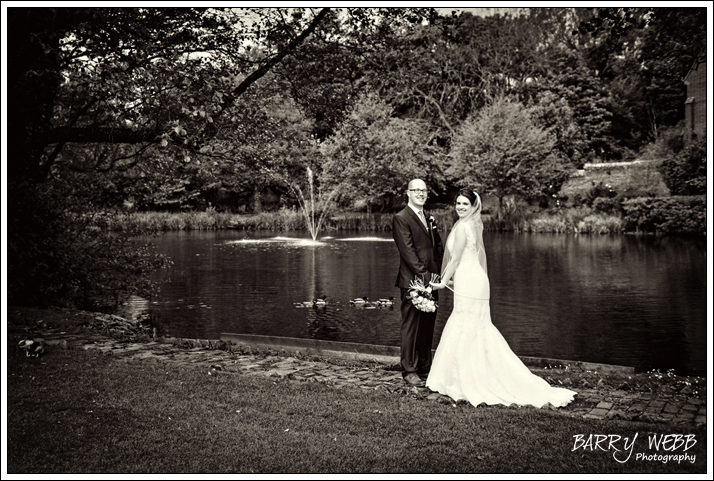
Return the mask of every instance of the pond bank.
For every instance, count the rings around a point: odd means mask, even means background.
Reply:
[[[250,349],[279,350],[291,355],[311,355],[325,357],[378,362],[398,368],[400,361],[400,347],[311,339],[245,334],[222,333],[220,340],[236,345],[240,349]],[[522,362],[529,366],[540,368],[555,368],[564,369],[567,365],[571,369],[582,371],[596,371],[602,373],[617,373],[621,375],[632,375],[635,371],[634,367],[576,361],[572,361],[537,357],[519,356]]]
[[[117,231],[131,231],[147,234],[159,232],[191,230],[217,230],[232,229],[252,231],[273,231],[280,232],[302,230],[307,230],[304,216],[301,212],[291,209],[282,209],[277,211],[254,214],[236,214],[212,211],[208,212],[190,211],[177,213],[161,212],[139,212],[120,214],[110,222],[109,229]],[[507,231],[547,233],[620,234],[624,232],[621,216],[595,211],[587,206],[550,211],[524,212],[518,215],[511,215],[507,221],[497,221],[490,215],[484,215],[484,226],[486,231]],[[370,232],[391,232],[393,213],[335,212],[326,217],[321,232],[347,231]],[[452,209],[435,209],[430,212],[435,218],[442,232],[448,232],[454,221],[454,215]]]
[[[409,388],[403,382],[397,366],[385,359],[360,360],[309,355],[298,351],[289,352],[283,349],[266,349],[258,343],[252,346],[244,340],[239,344],[230,340],[198,340],[171,338],[153,338],[149,329],[116,316],[81,311],[8,308],[8,342],[11,347],[26,336],[46,342],[46,352],[40,359],[50,359],[53,349],[70,349],[93,350],[121,358],[202,366],[209,375],[228,375],[235,373],[286,379],[298,383],[320,382],[336,388],[383,389],[396,395],[410,396],[430,402],[453,403],[449,397],[423,389]],[[671,373],[631,373],[616,369],[591,370],[580,363],[566,365],[530,367],[532,371],[554,385],[566,386],[578,392],[576,400],[567,407],[552,410],[566,416],[599,419],[612,419],[640,422],[706,426],[706,379],[676,376]]]

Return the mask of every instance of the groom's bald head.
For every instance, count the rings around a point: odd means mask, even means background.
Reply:
[[[426,185],[424,181],[418,178],[416,178],[411,180],[408,184],[408,189],[426,189]]]

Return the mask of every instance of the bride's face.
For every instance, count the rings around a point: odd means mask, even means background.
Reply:
[[[470,211],[472,207],[471,203],[470,203],[469,199],[463,196],[458,196],[456,200],[455,208],[457,215],[461,218],[465,217]]]

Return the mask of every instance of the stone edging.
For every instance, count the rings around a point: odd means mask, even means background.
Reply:
[[[174,363],[207,369],[209,376],[230,373],[284,378],[296,382],[319,382],[338,388],[384,389],[390,392],[442,403],[455,403],[448,396],[404,385],[399,369],[398,348],[358,344],[262,336],[222,334],[219,340],[154,337],[147,333],[127,337],[111,328],[94,333],[72,333],[50,328],[34,332],[36,339],[42,338],[47,345],[67,349],[94,350],[121,358]],[[586,385],[572,387],[579,393],[574,402],[561,408],[546,405],[553,413],[568,416],[604,420],[613,419],[650,423],[666,423],[674,425],[706,425],[706,400],[684,397],[673,393],[635,392],[594,388]],[[550,369],[575,367],[578,363],[558,360],[535,358],[522,358],[524,362]],[[347,366],[331,363],[325,359],[336,357],[360,361],[374,361],[382,365]],[[590,369],[597,365],[586,362],[581,368]],[[513,405],[505,408],[533,408]],[[302,357],[317,356],[310,360]],[[290,352],[301,355],[291,357]]]
[[[283,350],[287,352],[355,360],[382,362],[386,364],[400,364],[400,347],[310,339],[244,334],[221,333],[221,341],[230,342],[239,346],[275,350]],[[634,367],[585,362],[526,356],[518,356],[527,365],[541,367],[573,366],[588,370],[609,373],[631,374],[635,372]]]

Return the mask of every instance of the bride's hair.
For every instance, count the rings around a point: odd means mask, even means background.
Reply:
[[[480,197],[472,190],[466,188],[460,190],[457,195],[457,199],[459,195],[460,196],[466,197],[469,201],[472,207],[477,207],[477,210],[480,212],[482,206],[481,204]]]

